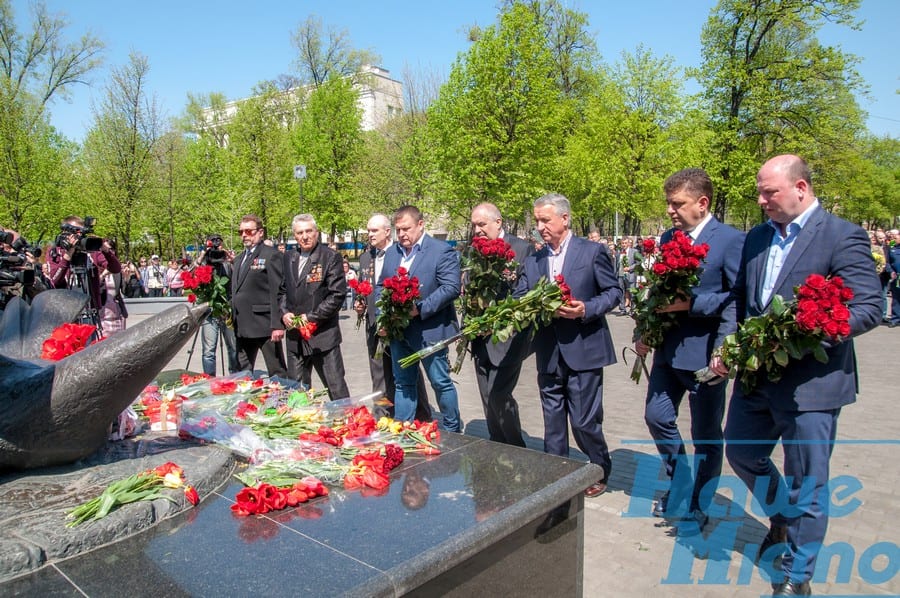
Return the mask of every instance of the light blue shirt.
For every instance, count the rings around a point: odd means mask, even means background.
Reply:
[[[774,229],[773,236],[768,253],[763,284],[760,297],[764,306],[768,303],[773,293],[775,284],[786,260],[798,235],[809,219],[814,209],[820,205],[816,198],[808,208],[785,227],[787,234],[783,236],[779,225],[771,220],[766,223]]]
[[[400,266],[409,271],[415,258],[421,249],[421,239],[414,244],[408,252],[407,252],[405,248],[398,244],[401,252],[401,259]]]

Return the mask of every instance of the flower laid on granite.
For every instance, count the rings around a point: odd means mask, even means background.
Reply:
[[[183,271],[180,275],[184,283],[184,290],[188,292],[187,300],[192,303],[199,301],[208,304],[211,309],[211,317],[221,318],[229,327],[232,322],[232,311],[227,289],[230,283],[227,277],[215,275],[214,266],[201,265],[191,270]]]
[[[84,349],[91,337],[96,331],[96,326],[85,324],[65,323],[53,330],[50,337],[42,343],[41,359],[52,361],[58,361]]]
[[[503,342],[516,332],[520,332],[533,326],[537,327],[548,324],[561,306],[566,305],[572,300],[571,291],[562,275],[558,275],[553,283],[542,277],[534,288],[520,298],[509,296],[488,307],[480,316],[470,318],[459,333],[399,360],[401,367],[406,368],[464,338],[470,340],[479,336],[490,335],[492,342]]]
[[[199,504],[199,495],[193,487],[187,484],[182,468],[170,461],[157,467],[112,483],[97,497],[71,510],[67,514],[71,521],[66,525],[72,527],[88,521],[101,519],[119,506],[135,502],[160,498],[176,502],[173,498],[162,492],[163,488],[183,488],[186,499],[193,505]]]
[[[667,332],[677,325],[677,313],[660,310],[680,300],[689,300],[692,288],[698,284],[701,265],[709,250],[708,244],[693,244],[691,238],[680,230],[676,230],[671,240],[659,247],[659,256],[654,239],[645,239],[642,246],[644,258],[648,262],[636,265],[635,269],[639,276],[643,276],[646,280],[633,295],[634,308],[632,314],[635,321],[633,340],[640,340],[653,350],[660,347]],[[639,383],[642,371],[646,371],[645,356],[639,356],[636,360],[629,377]],[[649,267],[649,261],[655,258],[655,262]]]
[[[318,326],[317,323],[309,321],[304,315],[296,315],[291,320],[291,328],[297,329],[302,339],[307,340],[311,339],[317,330]]]
[[[403,339],[405,330],[411,319],[416,300],[420,298],[419,282],[417,277],[409,277],[408,272],[405,268],[399,267],[395,276],[391,276],[384,280],[381,294],[376,303],[378,314],[376,321],[376,329],[384,332],[384,336],[380,337],[376,354],[376,358],[383,353],[385,343]]]
[[[738,373],[744,392],[750,392],[765,380],[777,382],[791,359],[798,360],[811,353],[820,362],[827,363],[828,358],[822,341],[839,342],[849,337],[851,331],[849,323],[850,313],[848,304],[855,294],[838,276],[827,278],[819,274],[810,274],[802,286],[795,288],[796,300],[787,302],[779,295],[773,296],[770,310],[764,314],[746,319],[734,334],[728,335],[716,353],[730,370],[730,378]],[[714,380],[717,376],[706,367],[695,374],[702,383]]]
[[[232,512],[238,516],[246,516],[266,513],[283,509],[289,507],[295,507],[312,499],[321,496],[327,496],[329,492],[322,482],[313,476],[308,476],[287,487],[278,487],[268,483],[260,483],[255,486],[248,486],[239,491],[235,498],[236,502],[231,508]]]
[[[441,453],[438,444],[440,440],[440,431],[435,420],[431,422],[407,421],[400,421],[387,417],[381,417],[377,423],[377,430],[393,435],[397,443],[403,450],[410,452],[421,452],[427,455],[435,455]]]
[[[366,280],[353,279],[353,280],[348,281],[348,286],[355,292],[355,304],[362,307],[362,312],[358,314],[356,325],[358,331],[365,320],[365,309],[367,305],[367,297],[371,295],[373,291],[372,284]]]

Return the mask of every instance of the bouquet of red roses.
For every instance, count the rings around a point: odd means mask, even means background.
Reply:
[[[491,240],[486,237],[474,237],[469,249],[462,258],[462,271],[464,279],[464,287],[460,299],[463,324],[467,324],[471,318],[481,316],[487,308],[494,304],[504,284],[509,285],[515,282],[518,263],[514,260],[515,254],[510,244],[501,238]],[[452,371],[457,372],[461,369],[468,344],[468,338],[463,338],[457,349],[457,358]]]
[[[355,292],[355,304],[362,307],[363,309],[362,313],[358,313],[356,328],[358,331],[365,318],[365,309],[367,305],[367,298],[373,291],[372,285],[369,281],[354,279],[349,281],[348,282],[348,286]]]
[[[411,313],[415,305],[416,300],[420,298],[419,282],[417,277],[409,277],[408,271],[404,267],[399,267],[395,276],[388,277],[384,280],[381,294],[376,304],[379,311],[376,321],[376,329],[385,331],[385,335],[380,338],[376,356],[380,356],[383,352],[384,347],[383,343],[403,339],[405,330],[412,318]]]
[[[493,343],[506,341],[514,332],[520,332],[529,328],[549,324],[556,312],[561,306],[570,304],[572,300],[571,289],[562,275],[557,275],[552,283],[543,277],[537,283],[534,288],[520,298],[506,297],[487,308],[482,315],[470,318],[459,333],[399,360],[400,367],[406,368],[454,343],[464,338],[470,340],[483,335],[490,335]]]
[[[227,277],[215,275],[213,266],[207,265],[201,265],[191,270],[183,271],[180,275],[184,283],[184,289],[188,291],[187,300],[192,303],[198,301],[209,304],[211,311],[211,316],[222,318],[227,325],[231,326],[232,314],[231,307],[227,292],[229,282]]]
[[[849,323],[850,313],[848,304],[855,294],[838,276],[827,278],[819,274],[810,274],[802,286],[795,287],[796,300],[787,302],[778,294],[772,298],[770,312],[746,319],[735,333],[727,336],[716,353],[730,370],[729,378],[739,373],[744,392],[749,393],[766,379],[777,383],[791,359],[798,360],[811,353],[820,362],[827,363],[828,356],[821,342],[827,339],[835,343],[847,338],[851,331]],[[696,372],[697,379],[704,383],[718,377],[708,367]]]
[[[666,332],[677,324],[676,312],[659,311],[680,299],[689,299],[692,287],[698,285],[700,267],[710,248],[707,244],[693,244],[691,238],[680,230],[676,230],[671,240],[659,247],[659,257],[654,239],[644,239],[642,247],[644,259],[635,268],[638,274],[646,279],[646,283],[640,284],[633,298],[634,309],[632,315],[635,320],[633,337],[653,349],[661,347]],[[631,373],[631,379],[639,383],[642,371],[646,371],[645,357],[638,356]],[[654,264],[648,263],[656,257]]]

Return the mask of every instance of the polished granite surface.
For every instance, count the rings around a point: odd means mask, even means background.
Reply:
[[[128,595],[244,595],[251,593],[268,596],[316,594],[395,595],[405,593],[440,575],[524,527],[533,527],[553,508],[576,496],[573,519],[580,517],[581,490],[599,478],[599,467],[468,436],[442,434],[443,454],[433,457],[411,456],[392,473],[392,484],[381,493],[337,492],[296,508],[250,518],[233,517],[229,508],[241,484],[233,480],[206,496],[198,507],[164,521],[149,530],[79,556],[56,561],[34,573],[0,585],[1,595]]]

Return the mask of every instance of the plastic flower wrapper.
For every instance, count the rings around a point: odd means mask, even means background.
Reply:
[[[337,462],[342,460],[340,449],[327,444],[302,440],[286,439],[275,439],[267,441],[265,445],[251,455],[249,461],[251,465],[260,465],[269,461],[295,461],[312,460]]]
[[[183,415],[179,430],[179,434],[184,434],[197,439],[216,443],[246,458],[258,451],[267,448],[266,441],[248,427],[232,423],[223,415],[214,411],[208,411],[199,413],[192,413],[188,416]]]

